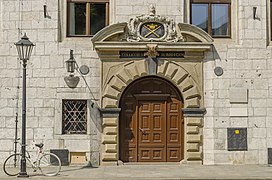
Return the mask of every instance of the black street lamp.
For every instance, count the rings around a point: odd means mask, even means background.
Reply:
[[[16,43],[15,43],[18,53],[19,58],[23,63],[23,82],[22,105],[22,144],[21,148],[22,154],[20,170],[18,177],[28,177],[26,170],[26,160],[25,156],[26,152],[26,71],[27,61],[29,60],[32,50],[35,45],[30,41],[29,40],[25,33],[24,36]]]

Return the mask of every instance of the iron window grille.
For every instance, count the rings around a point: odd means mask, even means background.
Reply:
[[[62,133],[65,134],[87,134],[87,100],[63,100],[62,105],[63,116],[62,121]]]

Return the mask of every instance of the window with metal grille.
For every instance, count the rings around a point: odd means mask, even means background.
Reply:
[[[62,103],[63,114],[62,123],[62,133],[65,134],[87,134],[87,101],[85,100],[63,100]]]

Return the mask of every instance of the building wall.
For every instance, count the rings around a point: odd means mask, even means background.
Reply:
[[[96,54],[93,50],[90,38],[65,38],[65,17],[62,13],[66,13],[64,1],[48,0],[44,1],[30,0],[1,0],[1,26],[0,55],[1,63],[0,76],[1,92],[0,90],[1,103],[0,118],[1,116],[0,135],[1,139],[0,144],[0,154],[1,164],[3,159],[12,153],[15,130],[15,120],[18,112],[19,128],[18,137],[21,137],[21,112],[22,72],[22,68],[17,56],[16,49],[14,43],[18,41],[25,32],[31,41],[36,45],[27,66],[27,142],[29,150],[33,150],[35,142],[45,142],[45,150],[62,148],[67,149],[71,152],[86,152],[87,159],[91,161],[93,165],[98,165],[99,160],[100,138],[101,124],[99,120],[100,115],[97,109],[99,105],[100,84],[100,62]],[[62,99],[88,99],[88,135],[61,135],[62,107]],[[66,72],[65,61],[69,59],[70,48],[74,50],[74,56],[79,66],[86,65],[90,68],[90,73],[85,77],[87,85],[81,77],[78,87],[74,89],[68,88],[64,81],[64,77],[70,75]],[[47,5],[48,17],[44,19],[43,5]],[[89,106],[94,101],[94,107]]]
[[[16,116],[18,113],[19,127],[21,123],[21,114],[22,70],[14,44],[26,32],[31,41],[36,44],[32,55],[27,67],[27,137],[30,150],[35,142],[45,142],[45,149],[66,148],[72,151],[83,151],[87,153],[87,158],[94,164],[98,164],[101,138],[101,127],[100,116],[96,107],[100,107],[100,67],[101,63],[92,45],[90,37],[78,38],[66,38],[66,5],[64,0],[0,0],[0,7],[0,136],[0,162],[13,151],[14,129]],[[271,77],[272,71],[270,39],[269,31],[270,27],[269,22],[270,1],[262,0],[232,0],[232,39],[215,39],[213,50],[206,53],[203,72],[204,76],[204,106],[207,112],[204,118],[203,141],[203,164],[267,164],[267,148],[272,148],[272,100],[271,88],[272,84]],[[148,13],[149,4],[155,4],[157,14],[171,16],[177,23],[184,22],[189,22],[189,0],[139,0],[135,1],[123,0],[110,0],[110,24],[121,22],[126,22],[133,16]],[[88,135],[61,135],[61,100],[72,98],[87,99],[91,102],[95,102],[94,109],[89,105],[88,130]],[[75,58],[79,65],[87,65],[90,69],[90,73],[85,77],[88,87],[81,77],[78,88],[72,89],[68,88],[63,79],[67,74],[65,67],[65,62],[69,57],[70,48],[74,50]],[[227,131],[228,127],[247,127],[248,136],[248,151],[227,151]],[[230,103],[230,97],[240,96],[239,88],[249,93],[247,103]],[[225,73],[221,76],[216,76],[213,69],[217,66],[222,67]],[[257,7],[257,15],[259,19],[253,20],[253,6]],[[48,17],[44,19],[43,5],[47,5]],[[21,136],[19,128],[19,137]]]

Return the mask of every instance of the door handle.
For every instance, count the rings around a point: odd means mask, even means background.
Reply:
[[[143,129],[139,128],[140,131],[145,135],[146,135],[146,131]]]

